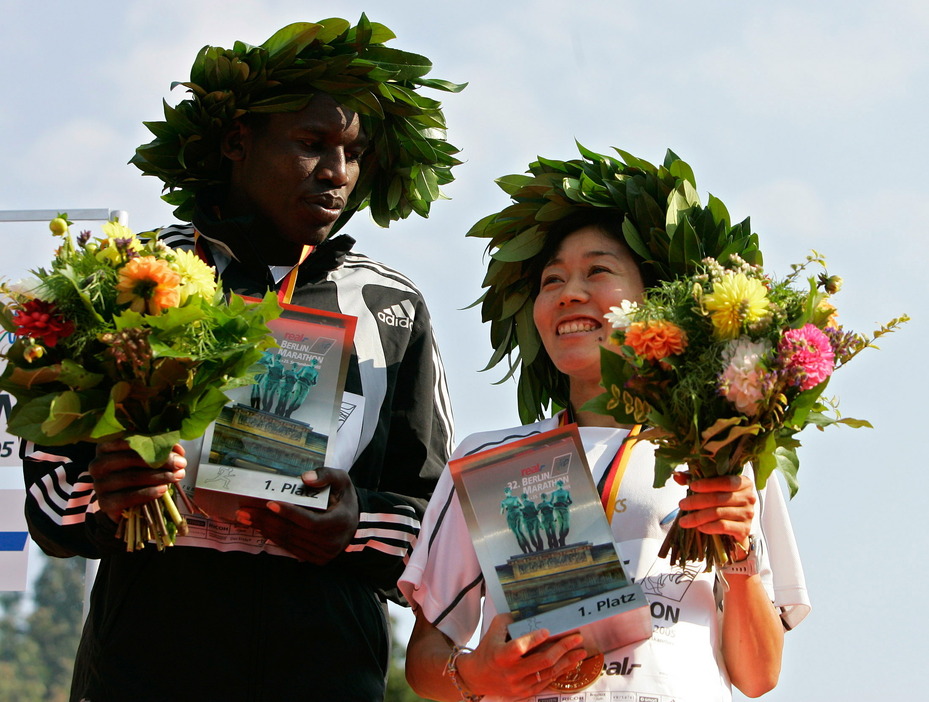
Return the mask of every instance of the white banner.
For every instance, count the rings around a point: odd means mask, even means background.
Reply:
[[[6,432],[7,419],[14,400],[8,393],[0,392],[0,591],[25,590],[28,561],[29,540],[23,511],[25,498],[22,464],[19,455],[20,440]],[[0,249],[3,253],[0,263],[0,279],[9,282],[16,282],[28,276],[31,270],[48,265],[59,242],[50,232],[48,223],[58,212],[23,211],[19,212],[0,211]],[[83,228],[90,228],[96,237],[101,235],[98,222],[108,220],[110,210],[97,209],[93,210],[68,210],[68,216],[77,223],[71,228],[73,236]],[[1,330],[0,351],[7,349],[14,340],[13,335]],[[89,227],[77,220],[93,221]],[[36,219],[39,221],[10,221],[17,219]],[[0,358],[0,371],[6,363]]]
[[[23,511],[25,494],[22,467],[19,457],[20,439],[6,432],[6,425],[14,400],[7,392],[0,392],[0,591],[21,591],[26,589],[26,575],[28,563],[28,535]],[[18,239],[15,223],[3,223],[0,227],[0,246],[5,252],[0,278],[6,281],[15,281],[25,277],[27,269],[40,264],[37,260],[29,261],[28,253],[21,244],[13,245],[14,238]],[[0,330],[0,352],[5,352],[15,339],[13,334]],[[0,359],[0,371],[6,363]],[[28,227],[34,231],[35,226],[29,222]]]

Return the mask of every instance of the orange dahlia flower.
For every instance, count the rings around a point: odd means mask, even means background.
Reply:
[[[130,309],[138,313],[159,314],[163,309],[178,306],[180,301],[180,276],[172,270],[167,262],[151,256],[132,258],[120,271],[117,287],[117,304],[129,303]]]
[[[631,347],[637,355],[651,361],[660,361],[668,356],[677,355],[683,352],[687,345],[686,333],[681,328],[674,324],[663,320],[651,320],[642,322],[634,322],[626,329],[625,344]]]

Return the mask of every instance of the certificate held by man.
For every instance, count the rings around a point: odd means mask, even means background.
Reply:
[[[271,499],[324,509],[328,499],[328,489],[310,489],[300,478],[304,472],[332,464],[330,459],[339,422],[342,397],[356,319],[349,316],[283,304],[282,316],[268,324],[278,346],[267,350],[259,362],[262,367],[253,385],[238,388],[228,393],[232,400],[205,434],[196,481],[197,488],[267,500]]]

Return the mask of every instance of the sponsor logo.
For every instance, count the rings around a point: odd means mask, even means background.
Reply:
[[[636,663],[632,663],[627,655],[620,661],[614,660],[604,664],[604,673],[609,676],[618,675],[631,675],[634,669],[641,667],[641,665]]]
[[[377,313],[377,316],[380,321],[388,326],[407,328],[411,328],[415,315],[415,309],[412,303],[408,300],[404,300],[399,303],[390,306]]]

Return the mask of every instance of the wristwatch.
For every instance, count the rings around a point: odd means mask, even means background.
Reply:
[[[731,560],[720,569],[723,574],[728,575],[741,575],[750,576],[758,573],[758,544],[755,539],[754,535],[750,535],[746,558],[739,561],[733,561]],[[741,548],[741,545],[737,545]]]

